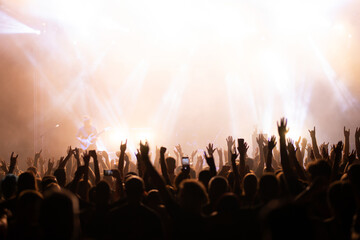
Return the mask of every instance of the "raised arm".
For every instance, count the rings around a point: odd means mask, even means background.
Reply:
[[[166,164],[165,159],[165,155],[166,149],[165,147],[161,147],[159,150],[160,158],[161,171],[167,185],[172,185],[170,180]]]
[[[195,166],[195,170],[197,173],[198,175],[199,173],[202,169],[203,164],[203,160],[204,160],[202,156],[200,155],[197,156],[197,161]]]
[[[290,159],[292,163],[295,168],[297,176],[295,176],[305,181],[307,180],[306,177],[305,172],[302,166],[301,167],[296,157],[296,151],[294,146],[291,140],[289,138],[288,142],[288,146],[289,158]]]
[[[213,144],[209,143],[207,147],[206,146],[208,153],[208,157],[206,153],[204,153],[206,161],[209,166],[210,170],[210,173],[211,177],[216,176],[216,168],[214,160],[213,154],[215,150]]]
[[[40,151],[35,153],[34,160],[34,164],[35,168],[38,168],[38,162],[41,156],[42,150],[42,148]]]
[[[14,152],[12,152],[10,159],[10,164],[8,172],[9,174],[13,174],[16,166],[17,162],[18,155],[14,156]]]
[[[127,176],[125,175],[129,172],[130,164],[130,160],[129,155],[125,153],[124,158],[125,163],[124,172],[124,176]]]
[[[67,156],[66,155],[65,159],[61,160],[59,164],[58,169],[64,169],[66,165],[66,164],[71,157],[73,153],[73,151],[70,145],[68,149]]]
[[[88,184],[87,184],[89,180],[89,169],[90,155],[85,151],[83,154],[83,159],[85,164],[84,171],[84,182],[86,183],[81,186],[85,188],[83,192],[84,192],[87,199],[88,195]],[[85,200],[87,200],[86,198]]]
[[[176,156],[176,166],[182,165],[179,163],[184,155],[182,149],[181,145],[179,144],[175,146],[175,148],[174,152]]]
[[[343,145],[342,141],[339,141],[337,145],[333,145],[333,150],[335,153],[335,159],[333,163],[332,170],[332,180],[336,180],[339,173],[339,167],[342,155]]]
[[[80,155],[79,148],[76,148],[73,150],[73,154],[76,160],[77,164],[77,168],[79,168],[81,165],[80,159]]]
[[[347,157],[349,156],[350,148],[350,129],[346,130],[346,128],[344,125],[344,134],[345,142],[344,146],[343,157],[344,161],[348,162],[347,161]]]
[[[316,134],[315,125],[313,130],[309,130],[310,136],[311,136],[312,144],[312,148],[314,152],[315,158],[317,159],[321,159],[321,157],[317,143],[316,136]]]
[[[245,141],[241,141],[240,143],[239,141],[238,151],[240,155],[240,165],[239,169],[240,183],[244,177],[246,173],[245,164],[246,154],[249,147]]]
[[[240,195],[241,191],[240,186],[240,177],[236,164],[236,159],[238,155],[236,152],[236,149],[234,149],[234,152],[230,151],[231,155],[231,162],[232,170],[234,174],[234,183],[233,190],[236,194]]]
[[[287,152],[286,141],[286,133],[288,132],[287,125],[287,120],[284,118],[283,117],[280,121],[280,125],[279,123],[277,124],[278,128],[278,131],[280,139],[280,151],[281,163],[283,170],[285,178],[288,178],[293,175],[292,172],[292,170],[290,166],[289,157]]]
[[[265,172],[274,172],[274,170],[272,166],[272,152],[275,147],[277,143],[276,141],[276,137],[274,136],[273,135],[269,141],[268,142],[268,146],[267,144],[268,149],[266,161],[266,165]]]
[[[258,144],[258,148],[260,153],[259,158],[259,163],[256,169],[255,173],[258,178],[260,178],[262,176],[264,169],[264,160],[265,162],[264,155],[264,144],[265,140],[263,134],[259,134],[259,135],[256,139],[256,140]]]
[[[227,145],[227,152],[228,154],[227,161],[228,159],[227,164],[230,165],[231,165],[231,158],[233,146],[235,145],[235,141],[232,136],[228,136],[226,139]]]
[[[355,135],[355,141],[357,156],[360,161],[360,128],[356,128]]]
[[[49,159],[48,162],[48,166],[47,170],[44,175],[51,175],[53,167],[55,163],[54,158],[53,160]]]
[[[223,152],[222,148],[217,148],[216,150],[219,157],[219,171],[222,169],[224,164],[223,163]]]
[[[124,179],[124,163],[125,153],[127,146],[127,139],[123,145],[122,141],[120,147],[120,152],[118,164],[118,169],[120,173],[121,178]]]
[[[163,180],[152,164],[149,157],[149,146],[147,142],[143,145],[140,141],[140,151],[141,155],[139,160],[142,161],[145,166],[148,173],[153,181],[153,183],[157,188],[163,200],[163,201],[167,202],[172,200],[170,194],[166,188],[166,186]]]
[[[96,151],[94,150],[90,150],[92,151],[89,151],[90,156],[93,158],[94,163],[95,179],[95,184],[98,184],[100,181],[100,173],[98,160]]]
[[[306,138],[302,138],[300,153],[301,151],[301,157],[303,158],[298,159],[299,162],[301,166],[304,166],[304,161],[306,150],[307,144],[307,140]]]

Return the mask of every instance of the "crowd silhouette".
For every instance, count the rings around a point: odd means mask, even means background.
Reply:
[[[288,131],[287,122],[283,117],[278,123],[278,136],[267,139],[261,133],[256,137],[257,146],[255,155],[250,157],[248,151],[249,145],[241,138],[236,140],[231,136],[226,139],[226,148],[215,148],[211,142],[206,148],[206,152],[202,153],[195,151],[189,154],[189,164],[181,163],[185,154],[180,145],[175,146],[174,157],[170,157],[169,150],[164,147],[156,148],[152,159],[148,143],[140,143],[134,162],[127,151],[127,142],[121,143],[117,159],[113,161],[105,151],[83,151],[77,148],[68,148],[66,156],[57,161],[44,159],[40,151],[35,154],[34,158],[26,158],[27,170],[18,169],[18,155],[11,153],[9,165],[1,159],[2,179],[1,183],[0,222],[0,239],[183,239],[360,239],[360,128],[355,129],[355,150],[350,151],[350,130],[344,127],[344,139],[333,145],[325,143],[318,146],[315,127],[309,131],[311,140],[309,145],[305,138],[294,141],[285,137]]]

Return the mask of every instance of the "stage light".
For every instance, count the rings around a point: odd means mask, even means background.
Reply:
[[[0,34],[40,34],[39,31],[32,28],[22,23],[18,20],[13,17],[12,17],[0,9]]]
[[[112,145],[119,146],[121,142],[125,142],[127,138],[127,137],[124,131],[119,128],[114,128],[110,130],[109,131],[109,137],[111,141]]]

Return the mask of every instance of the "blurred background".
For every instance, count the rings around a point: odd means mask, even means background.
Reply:
[[[98,131],[110,128],[99,137],[99,149],[113,152],[118,150],[120,142],[128,138],[130,151],[135,151],[139,140],[148,140],[152,147],[164,145],[171,151],[175,144],[182,144],[185,153],[190,154],[193,149],[204,149],[207,142],[213,142],[216,146],[225,147],[226,136],[242,137],[251,144],[253,132],[277,135],[276,122],[283,116],[288,117],[289,137],[297,140],[300,135],[310,139],[308,130],[315,126],[319,144],[325,141],[333,143],[343,139],[343,127],[351,128],[351,148],[354,148],[354,128],[360,125],[360,35],[360,2],[353,0],[260,0],[252,1],[240,0],[209,1],[172,0],[85,0],[1,0],[0,5],[0,78],[1,83],[0,156],[8,161],[11,151],[17,152],[22,160],[43,148],[44,157],[64,155],[68,145],[79,146],[75,136],[84,115],[89,115]]]

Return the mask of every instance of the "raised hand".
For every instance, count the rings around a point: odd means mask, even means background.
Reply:
[[[220,159],[221,157],[222,159],[223,153],[223,149],[221,148],[216,148],[217,153]]]
[[[235,164],[236,159],[238,156],[239,155],[236,151],[236,150],[233,152],[231,152],[231,162],[234,162]]]
[[[358,159],[360,159],[360,128],[356,128],[355,135],[355,145]]]
[[[45,162],[44,158],[42,157],[39,158],[39,163],[41,167],[44,166]]]
[[[177,159],[179,158],[179,152],[178,154],[177,150],[175,150],[173,151]]]
[[[302,138],[301,147],[305,149],[307,145],[307,139],[306,138]]]
[[[123,143],[121,140],[120,150],[121,152],[125,152],[127,147],[127,138],[124,144]]]
[[[312,148],[311,144],[307,144],[306,149],[308,152],[309,154],[312,150]]]
[[[1,166],[0,164],[0,167],[4,172],[6,175],[8,173],[8,169],[5,161],[1,159],[0,162]]]
[[[263,134],[261,132],[258,136],[257,138],[256,136],[256,140],[259,146],[262,147],[264,146],[264,143],[266,140]]]
[[[204,161],[204,158],[200,155],[197,156],[197,161],[199,164],[199,168],[201,169],[203,165]]]
[[[228,150],[230,149],[231,150],[235,143],[235,141],[232,136],[228,136],[226,139]]]
[[[85,165],[89,165],[90,159],[90,155],[86,150],[83,154],[83,158]]]
[[[94,158],[92,159],[97,159],[97,155],[96,150],[90,150],[89,153],[90,157]]]
[[[81,165],[80,160],[80,155],[79,148],[75,148],[73,151],[73,154],[75,158],[77,163],[77,167],[79,167]]]
[[[60,158],[57,163],[58,163],[58,166],[56,167],[61,168],[62,168],[63,165],[64,167],[64,157],[63,156],[61,157]]]
[[[183,153],[182,148],[180,144],[179,144],[175,146],[175,148],[178,153],[179,157],[182,157],[183,155]]]
[[[48,162],[48,172],[50,169],[50,172],[53,168],[55,162],[53,158],[53,160],[49,159]]]
[[[210,157],[213,157],[213,153],[215,152],[216,148],[213,147],[215,146],[211,143],[210,142],[206,148],[208,153]]]
[[[321,148],[321,154],[324,159],[328,159],[329,155],[328,154],[328,150],[327,145],[323,144]]]
[[[283,118],[281,118],[280,123],[278,121],[278,124],[277,122],[278,132],[280,136],[285,136],[286,134],[289,130],[287,127],[287,119]]]
[[[296,151],[292,140],[290,139],[288,139],[288,143],[287,147],[288,147],[289,154],[293,156],[294,155],[296,154]]]
[[[35,155],[34,159],[39,159],[41,155],[42,151],[42,148],[40,151],[35,153]]]
[[[161,147],[159,153],[160,151],[160,156],[162,155],[166,156],[165,155],[167,149],[164,147]],[[195,152],[195,154],[196,154],[196,153]]]
[[[299,149],[300,148],[301,136],[300,136],[298,140],[299,141],[295,141],[296,148]]]
[[[193,150],[195,151],[192,151],[191,155],[191,159],[194,159],[197,153],[197,150]]]
[[[313,129],[314,130],[308,130],[310,134],[311,138],[315,138],[316,134],[316,132],[315,125]]]
[[[249,147],[245,141],[241,143],[238,147],[238,152],[241,154],[239,155],[243,155],[245,156]]]
[[[149,152],[150,149],[147,141],[146,140],[145,144],[142,144],[141,140],[140,143],[140,150],[141,156],[148,156]]]
[[[32,167],[34,163],[34,162],[32,158],[29,157],[26,159],[26,163],[28,167]]]
[[[69,146],[67,152],[67,156],[70,157],[73,153],[74,152],[71,146]]]
[[[211,176],[215,176],[216,174],[216,168],[213,156],[212,153],[211,155],[210,153],[208,157],[205,151],[204,152],[205,159],[210,168]],[[210,143],[209,146],[210,148]],[[213,151],[215,151],[214,149]],[[209,149],[208,150],[209,152]],[[210,151],[211,153],[211,150]]]
[[[355,133],[355,138],[358,139],[360,138],[360,128],[357,127]]]
[[[52,170],[55,163],[55,161],[53,158],[52,162],[50,158],[48,161],[48,167],[45,173],[45,175],[51,175]]]
[[[10,159],[9,173],[14,173],[12,172],[16,169],[15,168],[17,161],[18,155],[14,156],[14,152],[12,152]]]
[[[277,143],[276,141],[276,137],[273,135],[269,141],[268,139],[268,151],[272,151],[275,147]]]
[[[344,125],[344,134],[345,138],[349,138],[350,136],[350,129],[346,130],[346,128]]]
[[[339,141],[337,145],[335,145],[337,146],[333,145],[333,151],[334,151],[336,155],[341,155],[341,153],[343,149],[343,145],[342,141]]]
[[[80,159],[80,157],[79,148],[75,148],[74,150],[73,148],[73,154],[76,159]]]

